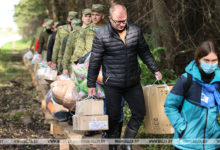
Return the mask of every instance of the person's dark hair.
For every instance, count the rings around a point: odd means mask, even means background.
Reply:
[[[219,60],[219,55],[216,49],[215,48],[214,42],[212,41],[205,41],[203,42],[202,42],[198,48],[196,50],[194,56],[195,61],[197,65],[197,66],[201,66],[199,64],[199,60],[203,57],[207,56],[208,54],[212,52],[216,54]]]

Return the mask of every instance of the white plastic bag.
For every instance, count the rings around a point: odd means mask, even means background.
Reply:
[[[34,54],[32,61],[32,64],[34,64],[38,63],[42,61],[42,56],[41,58],[40,54]]]
[[[67,75],[62,74],[62,75],[59,76],[59,80],[70,80],[70,77]]]
[[[44,74],[45,76],[46,68],[40,67],[42,68],[38,69],[36,75],[38,80],[39,79],[40,80],[41,79],[45,79]]]
[[[23,57],[25,57],[23,58],[29,60],[33,58],[33,54],[30,50],[26,53],[25,53]]]
[[[49,67],[45,69],[44,78],[44,79],[53,81],[56,80],[57,74],[57,70],[54,70]]]

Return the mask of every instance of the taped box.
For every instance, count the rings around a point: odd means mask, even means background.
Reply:
[[[91,99],[87,100],[84,100],[76,102],[76,110],[75,114],[78,115],[88,116],[89,115],[104,115],[104,104],[103,100],[98,100]]]
[[[89,116],[85,116],[73,115],[72,119],[73,121],[73,130],[82,131],[93,131],[104,130],[108,130],[108,116],[106,115]]]
[[[146,133],[153,134],[173,134],[174,132],[174,130],[165,113],[164,112],[164,104],[167,96],[171,89],[172,89],[173,85],[149,85],[144,87],[143,88],[144,96],[145,100],[146,112],[145,121],[146,129]]]

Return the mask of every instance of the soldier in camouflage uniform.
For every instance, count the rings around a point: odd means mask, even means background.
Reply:
[[[70,38],[68,39],[68,43],[66,47],[65,54],[63,61],[63,65],[64,71],[63,69],[63,74],[67,75],[72,73],[72,69],[71,68],[72,64],[76,63],[76,61],[87,53],[87,52],[85,49],[85,43],[83,37],[84,31],[88,26],[91,22],[91,9],[84,9],[82,12],[82,19],[83,23],[82,28],[77,28],[77,32],[76,30],[75,33],[70,33],[72,34]]]
[[[55,40],[54,49],[53,47],[52,61],[52,65],[51,65],[54,70],[57,67],[59,73],[61,73],[61,65],[62,59],[61,55],[62,56],[61,52],[62,44],[64,37],[69,34],[72,30],[72,28],[70,24],[73,19],[78,15],[78,13],[74,11],[70,11],[67,18],[68,24],[66,25],[61,26],[58,28]]]
[[[55,22],[54,22],[52,31],[55,32],[57,30],[56,26],[57,26],[59,22],[57,21]],[[47,48],[48,47],[50,39],[51,39],[52,34],[50,34],[48,38],[47,44]]]
[[[46,30],[47,31],[42,32],[39,39],[39,47],[38,52],[41,56],[42,55],[44,61],[46,61],[47,49],[47,43],[49,35],[51,35],[53,31],[52,30],[53,24],[53,20],[48,20],[50,21],[47,21],[45,26]]]
[[[104,5],[100,4],[93,4],[92,7],[92,24],[91,24],[86,28],[84,32],[85,48],[87,52],[91,51],[93,40],[95,35],[97,31],[105,25],[103,22],[105,16],[104,13]]]
[[[41,26],[37,28],[36,33],[32,41],[32,43],[30,47],[31,50],[34,43],[35,45],[35,49],[33,50],[38,51],[38,48],[39,44],[38,46],[39,42],[40,34],[44,31],[46,30],[45,27],[46,22],[49,21],[49,18],[45,18]]]
[[[74,29],[73,30],[69,35],[69,38],[68,38],[66,47],[62,63],[63,65],[63,74],[68,75],[68,72],[70,75],[72,71],[71,67],[73,63],[74,64],[75,61],[78,60],[77,54],[76,56],[75,54],[76,50],[80,51],[80,52],[84,50],[84,43],[79,43],[82,42],[79,37],[81,35],[80,32],[82,28],[80,27],[81,23],[81,20],[79,19],[75,19],[71,22],[72,24]]]
[[[89,8],[85,9],[82,11],[82,23],[83,21],[82,28],[85,29],[91,22],[91,9],[87,9]]]

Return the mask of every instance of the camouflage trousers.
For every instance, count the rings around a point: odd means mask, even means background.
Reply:
[[[44,50],[42,52],[42,59],[47,62],[47,52],[48,51]]]

